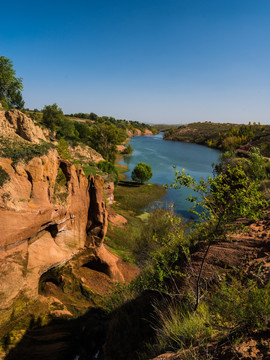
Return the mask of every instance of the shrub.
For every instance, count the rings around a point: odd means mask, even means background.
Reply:
[[[56,180],[55,183],[53,199],[54,202],[59,204],[64,205],[67,203],[67,198],[69,194],[68,192],[67,185],[67,181],[66,177],[61,168],[59,168],[57,174]]]
[[[132,153],[133,151],[133,149],[129,143],[122,153],[126,155],[128,155]]]
[[[107,161],[100,161],[97,166],[98,166],[98,168],[109,175],[109,180],[112,180],[117,185],[119,181],[119,177],[118,172],[115,166],[111,163]]]
[[[141,183],[142,184],[147,181],[153,176],[151,166],[142,162],[140,162],[140,163],[136,165],[131,175],[133,180]]]
[[[29,162],[32,158],[41,156],[47,154],[49,150],[54,146],[44,141],[40,144],[30,144],[18,142],[16,143],[12,143],[6,139],[1,138],[0,141],[0,156],[12,159],[13,163],[14,164],[18,163],[20,160],[24,160],[25,162]]]
[[[60,185],[61,186],[65,186],[67,185],[67,181],[66,177],[63,172],[61,168],[58,168],[57,176],[56,179],[56,183]]]
[[[260,152],[260,149],[256,147],[252,147],[248,157],[248,174],[252,180],[262,180],[266,178],[267,176],[267,163],[264,159]]]
[[[65,140],[64,138],[61,138],[58,143],[57,148],[57,152],[58,150],[59,156],[63,159],[70,160],[71,158],[71,157],[68,150],[68,144]]]
[[[238,328],[251,330],[264,329],[270,320],[270,281],[264,288],[259,288],[254,280],[249,280],[245,283],[238,280],[239,279],[232,278],[230,282],[224,280],[213,293],[211,303],[212,308],[215,314],[214,318],[218,325],[226,325],[229,329]],[[218,323],[220,318],[220,324]]]
[[[7,172],[0,166],[0,186],[1,188],[4,184],[6,182],[10,180],[10,178]]]

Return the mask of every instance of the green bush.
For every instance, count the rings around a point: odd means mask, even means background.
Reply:
[[[261,180],[266,179],[267,175],[267,162],[261,154],[260,149],[256,147],[252,147],[249,154],[248,159],[248,174],[252,180]]]
[[[237,328],[252,330],[263,329],[266,327],[270,320],[270,282],[264,287],[259,287],[254,280],[250,280],[243,282],[233,277],[230,282],[225,280],[220,284],[218,286],[210,297],[211,299],[211,306],[215,315],[216,325],[220,325],[225,326],[230,329]]]
[[[128,144],[122,153],[126,155],[128,155],[132,153],[133,151],[133,149],[130,144]]]
[[[10,178],[7,172],[0,166],[0,186],[1,188],[4,184],[6,182],[10,180]]]
[[[136,165],[132,172],[132,174],[131,176],[133,180],[141,183],[142,184],[147,181],[153,176],[151,166],[142,162],[140,162],[140,163]]]
[[[58,143],[57,148],[57,152],[58,150],[59,156],[63,159],[70,160],[71,158],[70,154],[68,150],[68,145],[67,141],[63,138],[61,138]]]
[[[58,168],[57,176],[56,179],[56,183],[61,186],[65,186],[67,185],[67,181],[66,177],[63,172],[61,168]]]
[[[97,166],[102,171],[108,174],[109,176],[109,180],[111,180],[117,185],[119,181],[119,177],[118,172],[115,166],[111,163],[107,161],[100,161]]]

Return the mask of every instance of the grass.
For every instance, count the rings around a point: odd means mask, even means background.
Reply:
[[[127,165],[117,164],[115,166],[118,172],[119,176],[119,180],[123,181],[124,179],[125,181],[126,177],[125,173],[128,172],[128,167]],[[120,162],[120,159],[119,160]]]
[[[109,224],[107,235],[105,239],[105,244],[110,248],[109,250],[119,255],[122,259],[128,263],[134,264],[136,261],[136,257],[133,251],[134,245],[139,237],[141,236],[143,230],[144,224],[140,219],[133,216],[127,213],[124,213],[126,218],[128,219],[128,223],[122,227],[113,227]]]
[[[143,211],[143,209],[150,205],[153,202],[165,196],[166,192],[165,188],[162,187],[156,184],[151,184],[147,183],[136,187],[126,186],[120,185],[120,184],[116,187],[114,195],[115,197],[115,201],[120,204],[119,208],[126,211],[131,210],[136,215],[140,215]]]
[[[147,233],[146,224],[150,214],[144,210],[148,205],[166,195],[166,190],[162,187],[156,184],[148,184],[139,185],[134,182],[126,181],[126,176],[125,174],[128,170],[128,166],[119,164],[114,165],[118,171],[120,183],[116,187],[114,193],[115,202],[114,206],[114,210],[128,220],[128,223],[122,227],[113,227],[109,225],[107,235],[105,242],[111,252],[117,253],[124,261],[133,264],[138,262],[137,248],[137,244],[141,242],[141,239],[144,239],[144,233]],[[118,161],[121,160],[119,156]]]
[[[159,326],[156,330],[157,341],[159,345],[160,349],[177,351],[204,343],[210,340],[213,330],[211,324],[210,312],[206,303],[201,303],[196,312],[193,311],[182,303],[170,302],[165,309],[160,309],[156,306],[156,314],[159,320]]]
[[[122,243],[116,242],[108,237],[105,237],[105,246],[110,252],[119,256],[125,262],[132,265],[136,262],[135,261],[134,257],[131,252],[128,248],[124,247]]]
[[[154,342],[146,345],[146,351],[141,358],[150,358],[167,351],[181,351],[189,349],[191,354],[195,347],[202,348],[212,341],[218,342],[230,339],[233,334],[235,343],[246,335],[253,332],[265,331],[269,328],[270,314],[270,282],[264,287],[258,286],[255,280],[240,279],[238,274],[233,278],[225,278],[211,290],[200,304],[196,312],[194,312],[192,300],[186,299],[181,301],[176,298],[167,301],[166,305],[161,308],[157,303],[155,306],[155,320],[152,324],[156,334],[156,338]],[[194,359],[202,359],[194,354]]]
[[[137,249],[137,245],[144,237],[144,233],[148,231],[145,229],[147,218],[149,217],[149,213],[145,212],[143,209],[148,206],[154,201],[165,195],[166,191],[165,189],[155,184],[144,184],[144,185],[133,187],[118,185],[115,190],[114,194],[116,203],[114,206],[115,211],[125,217],[128,221],[128,223],[122,227],[118,227],[109,225],[106,239],[105,240],[106,245],[109,246],[111,251],[117,254],[125,261],[133,264],[138,260],[138,256],[136,255]],[[122,176],[124,172],[124,167],[123,169]],[[119,173],[121,179],[121,172],[120,174]]]

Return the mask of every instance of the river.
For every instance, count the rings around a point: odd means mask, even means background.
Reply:
[[[167,184],[172,184],[174,177],[173,165],[180,171],[184,168],[188,174],[198,180],[202,177],[206,178],[208,175],[212,175],[212,164],[217,163],[220,155],[220,151],[196,144],[164,140],[161,133],[153,136],[140,136],[134,137],[130,140],[130,144],[134,150],[132,154],[123,158],[120,164],[128,165],[129,170],[126,174],[129,180],[131,178],[131,174],[134,167],[140,162],[148,163],[152,168],[153,176],[149,181],[160,185]],[[185,189],[177,190],[169,189],[163,199],[152,206],[159,206],[163,208],[168,208],[172,203],[176,213],[187,219],[191,219],[193,217],[189,210],[192,204],[185,199],[189,196],[191,190]]]

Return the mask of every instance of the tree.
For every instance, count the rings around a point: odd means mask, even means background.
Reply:
[[[268,204],[259,190],[260,182],[247,177],[245,172],[239,164],[233,166],[229,164],[226,169],[213,178],[209,177],[207,181],[202,178],[198,184],[195,179],[187,174],[183,169],[181,173],[175,170],[175,181],[173,185],[174,189],[179,189],[187,187],[199,194],[199,198],[191,195],[188,200],[192,202],[194,206],[192,211],[198,215],[203,220],[208,220],[209,227],[207,232],[202,240],[205,240],[207,245],[197,278],[196,289],[196,297],[195,310],[197,309],[200,297],[200,281],[204,264],[210,248],[213,242],[224,237],[229,230],[235,220],[242,217],[246,217],[250,219],[257,219],[262,213],[262,209]],[[204,210],[198,212],[198,205]]]
[[[1,55],[0,60],[0,102],[4,108],[14,108],[21,109],[24,107],[24,103],[21,92],[23,89],[22,78],[16,78],[16,73],[13,68],[13,64],[11,60]]]
[[[260,153],[260,149],[256,147],[252,147],[249,153],[248,158],[248,173],[250,177],[254,180],[262,180],[266,178],[267,176],[266,169],[266,165],[267,163],[264,158]]]
[[[99,125],[95,125],[90,127],[89,140],[89,145],[101,154],[105,160],[107,160],[112,163],[114,163],[116,158],[117,149],[116,145],[122,143],[126,139],[127,135],[125,131],[117,127],[113,124],[100,123]]]
[[[60,109],[56,103],[55,103],[51,105],[45,105],[42,111],[43,113],[43,119],[42,121],[45,126],[51,130],[54,131],[56,130],[56,126],[60,123],[65,119],[65,117],[61,108]]]
[[[142,184],[147,181],[153,176],[151,166],[142,162],[138,163],[133,170],[132,175],[131,175],[133,180],[141,183]]]
[[[122,153],[126,155],[128,155],[132,153],[134,149],[132,148],[130,144],[128,144],[125,148],[123,152]]]

